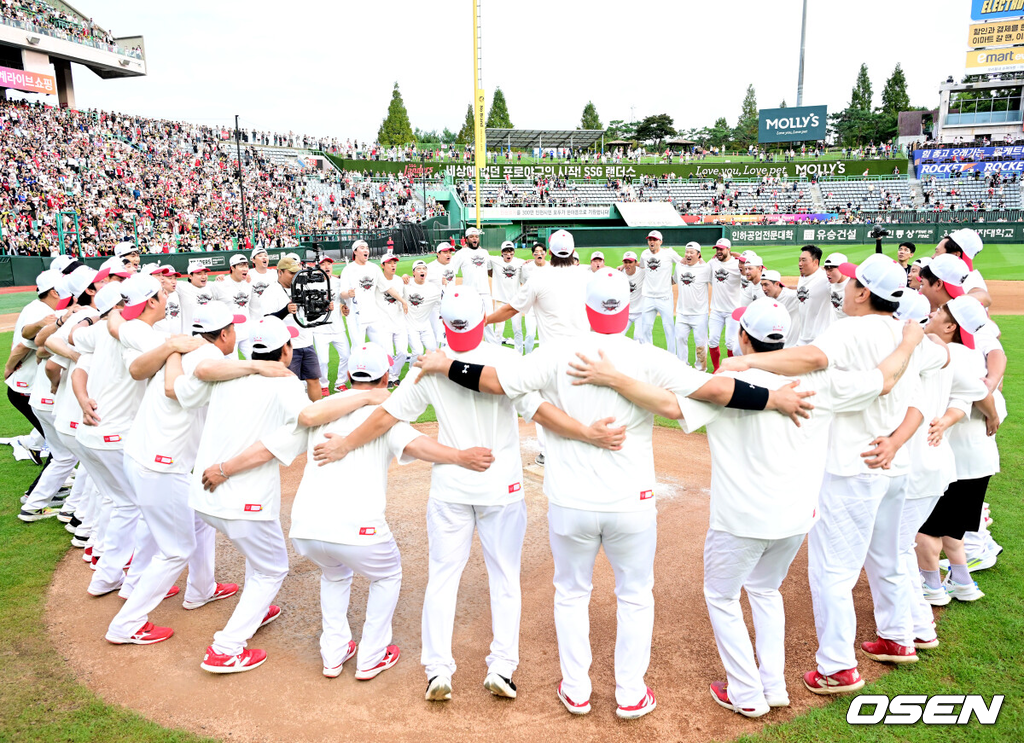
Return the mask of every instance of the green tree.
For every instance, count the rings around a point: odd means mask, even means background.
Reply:
[[[406,108],[399,89],[398,83],[395,81],[387,116],[383,121],[378,132],[377,141],[384,146],[402,145],[414,141],[414,135]]]
[[[496,88],[493,96],[490,110],[486,122],[486,128],[499,128],[512,129],[513,125],[510,119],[505,97],[500,87]]]
[[[788,107],[786,101],[783,99],[778,108],[783,109],[787,108]]]
[[[757,143],[758,135],[758,109],[755,91],[753,85],[748,85],[741,107],[741,112],[735,128],[733,137],[736,143],[744,148],[749,145]]]
[[[636,138],[642,142],[654,142],[657,147],[660,147],[662,140],[667,137],[675,134],[674,123],[673,119],[666,113],[646,117],[636,126],[635,133]]]
[[[851,96],[850,108],[854,108],[864,111],[870,112],[872,108],[872,101],[873,93],[866,63],[862,63]]]
[[[596,130],[604,128],[603,127],[593,102],[589,100],[583,110],[581,118],[580,129],[589,130]]]
[[[472,103],[467,106],[467,114],[464,123],[457,136],[455,141],[460,144],[473,143],[475,135],[474,131],[475,127],[473,109]]]
[[[635,122],[625,122],[622,120],[611,120],[606,131],[606,139],[611,140],[619,139],[632,141],[636,139],[636,132],[639,125]]]
[[[441,135],[440,141],[444,144],[451,144],[457,142],[458,134],[451,131],[446,127],[445,127]]]
[[[733,132],[725,117],[721,117],[716,120],[714,124],[708,132],[708,137],[707,144],[710,146],[723,147],[729,142]]]
[[[886,82],[881,98],[881,113],[888,115],[897,116],[899,112],[909,110],[911,105],[907,89],[907,82],[901,66],[898,62],[893,72]]]

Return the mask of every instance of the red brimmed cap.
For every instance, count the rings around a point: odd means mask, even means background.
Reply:
[[[893,260],[885,255],[876,253],[871,255],[859,265],[848,263],[841,264],[838,268],[842,274],[851,278],[856,278],[861,285],[869,289],[871,293],[883,299],[898,303],[907,287],[907,275],[903,268]]]
[[[125,307],[120,314],[126,321],[138,318],[144,310],[149,299],[157,295],[161,289],[161,283],[151,275],[138,274],[121,283],[120,289],[125,302]]]
[[[486,319],[483,301],[475,290],[460,284],[452,291],[446,293],[441,303],[440,314],[445,326],[447,343],[456,352],[468,351],[477,347],[482,340]]]
[[[586,309],[591,328],[595,332],[605,334],[617,334],[622,332],[628,324],[630,287],[628,279],[620,271],[604,269],[595,272],[588,282],[586,294]]]
[[[765,343],[776,343],[785,341],[791,327],[791,318],[786,308],[771,298],[763,297],[756,300],[747,306],[738,308],[732,312],[732,319],[738,321],[741,328],[746,331],[749,336]]]
[[[972,349],[976,348],[975,336],[989,321],[988,315],[980,302],[972,296],[965,295],[950,300],[945,306],[952,318],[959,325],[961,341],[965,347]]]
[[[965,295],[963,285],[971,271],[966,262],[955,255],[950,253],[945,253],[934,257],[928,267],[931,273],[937,278],[941,280],[947,293],[953,298]]]
[[[351,350],[347,367],[349,376],[356,382],[366,382],[380,379],[387,374],[393,362],[392,357],[388,355],[384,349],[376,343],[368,342]]]

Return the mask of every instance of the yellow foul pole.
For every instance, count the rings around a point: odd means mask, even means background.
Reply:
[[[473,106],[474,116],[475,144],[475,191],[476,213],[475,220],[477,229],[481,227],[481,216],[480,212],[481,204],[480,179],[481,170],[486,166],[485,94],[482,86],[479,44],[480,40],[480,4],[483,0],[470,0],[473,11],[473,52],[474,74],[474,102]]]

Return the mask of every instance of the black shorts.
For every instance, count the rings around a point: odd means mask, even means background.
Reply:
[[[967,480],[960,480],[950,484],[946,492],[939,500],[932,512],[918,531],[933,537],[949,537],[955,539],[963,539],[966,531],[977,531],[980,525],[981,515],[987,487],[990,477]]]
[[[293,356],[288,368],[301,380],[320,379],[320,366],[318,357],[313,346],[293,349]]]

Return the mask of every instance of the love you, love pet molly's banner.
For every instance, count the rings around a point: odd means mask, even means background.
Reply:
[[[764,109],[759,110],[759,128],[758,139],[759,143],[769,143],[824,140],[826,135],[827,117],[827,106],[806,106],[804,107],[795,107]]]

